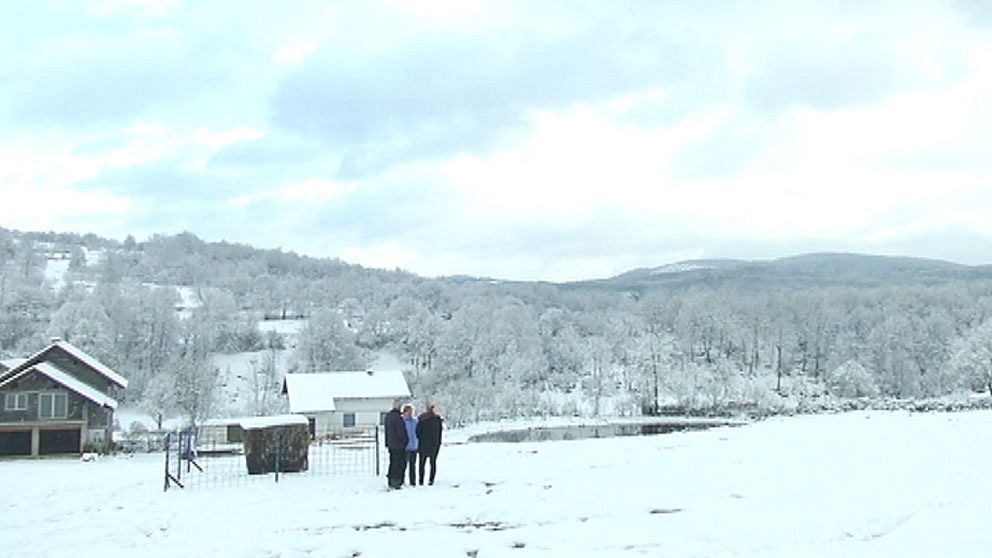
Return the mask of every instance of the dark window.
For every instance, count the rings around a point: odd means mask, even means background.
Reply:
[[[243,443],[243,430],[241,426],[237,425],[227,425],[227,441],[230,443]]]
[[[356,418],[355,413],[343,413],[343,427],[354,427],[356,423]]]

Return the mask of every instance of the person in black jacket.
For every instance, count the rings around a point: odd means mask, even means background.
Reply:
[[[400,489],[402,485],[406,460],[406,447],[408,443],[408,437],[403,417],[400,411],[402,400],[396,399],[393,403],[393,408],[386,415],[384,420],[385,434],[385,444],[389,454],[389,463],[387,473],[388,486],[392,489]]]
[[[437,458],[442,441],[443,419],[435,411],[435,404],[429,404],[426,411],[419,416],[416,431],[419,441],[419,481],[422,486],[425,479],[425,464],[429,460],[431,466],[429,484],[433,485],[435,481]]]

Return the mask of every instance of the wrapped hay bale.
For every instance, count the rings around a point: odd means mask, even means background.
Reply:
[[[298,472],[308,470],[308,454],[310,438],[307,418],[301,415],[280,415],[267,417],[258,417],[241,421],[241,426],[244,431],[244,452],[248,474],[262,474],[276,472]]]

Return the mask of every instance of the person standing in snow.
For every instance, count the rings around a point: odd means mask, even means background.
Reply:
[[[384,420],[385,436],[385,442],[389,455],[389,463],[387,473],[388,486],[392,489],[400,489],[403,481],[406,458],[405,451],[409,440],[404,418],[400,412],[402,402],[399,398],[393,401],[393,407],[386,415]]]
[[[416,431],[419,442],[419,471],[420,485],[424,483],[426,462],[430,460],[430,475],[429,484],[434,485],[437,465],[436,464],[442,438],[443,420],[436,412],[436,407],[433,403],[428,405],[427,410],[419,416]]]
[[[408,441],[405,448],[406,458],[406,466],[409,472],[409,482],[411,486],[416,486],[417,482],[417,473],[416,468],[419,443],[416,431],[418,422],[414,415],[414,405],[407,404],[403,406],[402,413]]]

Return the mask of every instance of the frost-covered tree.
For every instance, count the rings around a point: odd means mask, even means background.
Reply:
[[[965,334],[962,338],[955,342],[952,351],[951,366],[975,387],[980,386],[988,390],[989,394],[992,395],[992,319],[988,319]]]
[[[102,358],[113,351],[112,342],[113,328],[110,317],[96,298],[85,295],[65,302],[53,315],[49,323],[46,333],[49,337],[57,337],[74,344],[97,357]]]
[[[415,377],[419,378],[420,373],[432,371],[437,352],[438,340],[442,330],[443,322],[425,306],[417,309],[412,315],[407,317],[402,327],[400,345],[408,356],[414,369]]]
[[[162,430],[162,424],[164,417],[173,412],[176,407],[175,381],[172,375],[172,368],[166,368],[148,381],[138,406],[156,421],[157,430]]]
[[[174,361],[167,372],[173,383],[172,401],[176,410],[180,412],[187,424],[200,425],[206,419],[213,416],[220,389],[220,373],[208,360],[185,356]]]
[[[584,388],[587,395],[592,399],[594,416],[600,415],[603,398],[612,395],[615,390],[615,382],[613,378],[613,369],[612,348],[607,340],[599,336],[588,338],[586,349],[586,359],[588,372],[585,377]]]
[[[829,374],[827,382],[830,393],[840,397],[850,398],[859,397],[873,397],[879,395],[879,389],[874,379],[861,363],[855,360],[849,360],[834,368]]]
[[[258,416],[271,413],[282,407],[283,401],[279,396],[281,385],[281,380],[278,368],[278,353],[273,348],[261,353],[260,358],[251,360],[251,369],[248,373],[247,380],[251,398],[248,402],[246,411],[249,415]]]
[[[539,334],[547,372],[542,376],[543,383],[548,389],[566,390],[576,385],[583,370],[583,341],[577,331],[573,315],[561,308],[549,308],[539,318]]]
[[[660,330],[659,326],[651,325],[637,340],[640,346],[638,351],[640,378],[639,386],[641,393],[642,407],[645,413],[658,414],[660,410],[662,392],[667,378],[676,372],[676,340],[668,333]]]
[[[297,359],[301,372],[315,372],[339,370],[364,370],[369,364],[369,357],[356,345],[354,333],[346,327],[338,311],[328,309],[320,309],[315,312],[300,331],[297,350]]]

